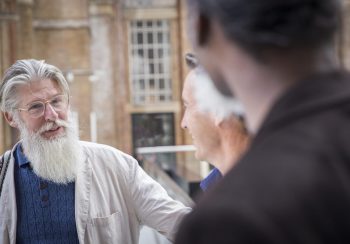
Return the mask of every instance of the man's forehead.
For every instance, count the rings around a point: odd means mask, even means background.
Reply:
[[[42,99],[47,99],[48,96],[54,95],[61,91],[60,87],[58,86],[57,82],[53,81],[49,79],[46,79],[42,80],[36,80],[31,82],[27,84],[21,85],[18,88],[18,92],[19,92],[21,96],[37,98]]]

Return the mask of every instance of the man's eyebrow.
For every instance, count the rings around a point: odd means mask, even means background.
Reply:
[[[29,102],[24,105],[27,106],[32,103],[40,101],[45,101],[50,100],[57,96],[62,95],[63,95],[62,93],[58,93],[54,95],[49,98],[46,99],[35,96],[32,94],[34,97],[34,99],[29,101]]]
[[[24,105],[27,106],[35,102],[38,102],[43,100],[44,99],[36,98],[36,96],[33,100],[29,100],[29,102]]]

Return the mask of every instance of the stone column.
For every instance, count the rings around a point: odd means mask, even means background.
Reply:
[[[91,44],[90,49],[91,55],[92,81],[92,111],[96,116],[97,141],[99,142],[117,147],[117,143],[116,128],[117,122],[115,118],[116,109],[115,106],[115,99],[119,99],[119,95],[115,93],[115,72],[116,68],[113,62],[113,57],[116,44],[114,38],[114,23],[115,19],[114,4],[108,3],[97,4],[91,3],[89,8],[90,16]]]
[[[71,92],[71,99],[70,101],[72,113],[72,117],[77,119],[81,139],[89,141],[91,138],[91,97],[92,91],[89,79],[92,74],[90,60],[90,42],[91,44],[88,6],[89,0],[34,0],[33,17],[34,38],[33,47],[35,59],[43,59],[61,69],[68,80]]]
[[[17,0],[17,10],[19,18],[18,25],[18,31],[19,35],[18,36],[17,59],[24,59],[33,58],[33,0]]]
[[[18,37],[17,29],[19,17],[15,11],[16,9],[16,1],[12,0],[5,3],[1,1],[0,6],[0,79],[2,78],[3,74],[8,67],[16,60],[17,42],[17,35]],[[8,126],[1,112],[0,115],[0,155],[6,150],[10,148],[15,143],[16,139],[16,135],[15,130]]]

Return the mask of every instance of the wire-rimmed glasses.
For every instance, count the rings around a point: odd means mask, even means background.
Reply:
[[[60,112],[66,110],[69,104],[69,96],[60,94],[53,97],[45,101],[35,101],[27,105],[26,104],[26,108],[16,108],[21,111],[26,111],[33,118],[37,118],[41,117],[44,113],[46,108],[46,105],[49,104],[56,112]]]

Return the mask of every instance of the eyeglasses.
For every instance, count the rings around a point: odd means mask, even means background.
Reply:
[[[28,108],[16,108],[21,111],[26,111],[33,118],[37,118],[41,117],[44,113],[46,108],[46,104],[50,104],[50,105],[56,112],[60,112],[65,110],[68,106],[69,102],[69,97],[66,95],[57,95],[52,98],[48,100],[44,101],[36,101],[31,103],[26,106]]]

